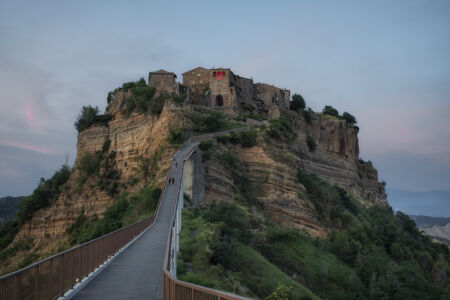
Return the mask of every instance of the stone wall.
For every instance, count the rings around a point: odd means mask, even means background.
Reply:
[[[156,88],[156,95],[158,95],[162,93],[174,94],[178,94],[179,92],[179,87],[175,80],[176,76],[174,73],[161,70],[154,72],[150,72],[149,75],[148,85]]]

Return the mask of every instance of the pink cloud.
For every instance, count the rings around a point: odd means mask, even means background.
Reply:
[[[28,145],[20,142],[8,141],[0,141],[0,145],[1,145],[18,148],[22,149],[36,152],[47,155],[51,155],[58,154],[54,150],[49,148],[40,146],[32,145]]]

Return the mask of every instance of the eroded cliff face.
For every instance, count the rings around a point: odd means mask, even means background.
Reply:
[[[175,150],[167,142],[169,128],[177,128],[181,121],[179,116],[170,104],[166,105],[160,116],[152,116],[148,114],[140,114],[134,113],[127,117],[123,116],[118,110],[114,111],[109,107],[113,106],[120,108],[118,103],[114,102],[108,107],[114,116],[112,120],[108,122],[108,126],[93,126],[79,133],[77,143],[77,156],[73,172],[56,202],[45,208],[37,211],[30,220],[23,225],[16,239],[31,238],[45,247],[50,241],[62,238],[67,227],[71,225],[82,209],[87,217],[96,215],[101,217],[106,208],[112,204],[114,197],[105,190],[100,189],[98,185],[98,176],[88,176],[86,182],[80,187],[79,181],[82,174],[77,168],[81,158],[87,153],[100,153],[106,141],[110,140],[109,150],[102,155],[108,158],[108,162],[118,175],[117,184],[117,194],[123,192],[134,193],[147,181],[142,176],[140,169],[142,158],[151,157],[160,152],[161,157],[158,162],[158,166],[155,178],[156,184],[162,187]],[[104,175],[101,170],[100,176]],[[101,164],[105,164],[105,159]]]
[[[274,221],[278,222],[286,226],[305,230],[313,236],[323,237],[327,236],[327,229],[316,219],[313,205],[301,195],[305,188],[298,182],[297,176],[299,168],[308,173],[313,173],[326,182],[336,185],[345,189],[366,205],[387,205],[384,188],[378,181],[377,171],[373,168],[371,164],[360,161],[358,156],[359,152],[357,134],[354,127],[347,127],[345,121],[337,118],[325,115],[317,115],[313,117],[309,125],[302,116],[289,112],[288,116],[298,137],[293,142],[273,142],[260,135],[257,146],[248,148],[230,144],[225,146],[215,143],[217,154],[229,151],[234,154],[243,167],[246,175],[253,187],[254,195]],[[205,196],[203,205],[208,205],[213,199],[231,201],[236,194],[236,189],[231,172],[224,167],[216,156],[204,162],[205,178]],[[315,150],[311,151],[306,141],[307,136],[312,137],[317,145]]]

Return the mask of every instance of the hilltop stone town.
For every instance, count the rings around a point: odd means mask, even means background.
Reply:
[[[148,82],[149,86],[155,87],[158,93],[180,94],[187,93],[187,103],[213,108],[231,114],[238,114],[245,110],[251,110],[255,109],[259,111],[263,117],[270,119],[275,118],[280,116],[280,109],[289,109],[290,91],[286,89],[282,89],[265,83],[254,83],[252,79],[246,78],[235,74],[228,68],[219,68],[207,69],[202,67],[198,67],[182,74],[183,78],[183,83],[176,82],[177,76],[172,72],[161,70],[150,72]]]

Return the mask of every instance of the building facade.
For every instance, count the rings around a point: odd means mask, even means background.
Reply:
[[[182,74],[183,80],[181,87],[175,80],[176,76],[174,73],[161,70],[149,73],[149,85],[153,86],[157,89],[157,93],[165,92],[169,93],[180,93],[180,91],[186,91],[188,96],[188,102],[195,105],[199,105],[234,114],[256,111],[266,118],[270,119],[279,116],[282,109],[289,109],[290,97],[290,91],[285,89],[281,89],[272,85],[261,83],[254,83],[252,78],[246,78],[235,74],[228,68],[217,68],[207,69],[202,67],[198,67]]]

